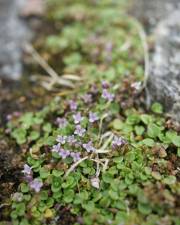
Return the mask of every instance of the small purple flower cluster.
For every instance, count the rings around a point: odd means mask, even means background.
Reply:
[[[32,169],[29,165],[25,164],[24,166],[24,170],[23,168],[22,173],[24,173],[24,175],[31,176],[32,174]]]
[[[25,178],[29,185],[31,189],[32,189],[36,192],[39,192],[42,186],[43,186],[43,182],[39,179],[37,178],[33,179],[33,173],[32,169],[29,165],[25,164],[24,166],[24,170],[23,168],[22,172],[25,176]]]
[[[89,154],[89,152],[93,152],[95,149],[92,145],[92,141],[90,141],[87,143],[83,143],[79,140],[77,139],[84,137],[86,133],[86,129],[82,127],[80,123],[85,118],[83,117],[82,117],[80,112],[78,112],[72,116],[74,121],[75,127],[74,133],[73,135],[65,136],[58,135],[56,139],[56,140],[58,143],[57,144],[53,146],[51,151],[54,152],[58,153],[61,157],[63,159],[67,158],[68,157],[72,157],[74,162],[80,160],[81,156],[80,157],[80,152],[76,152],[65,149],[66,148],[72,147],[75,148],[84,148]],[[96,113],[90,112],[89,113],[89,122],[92,123],[96,122],[99,119]]]
[[[89,113],[89,122],[92,123],[93,123],[99,120],[99,119],[96,113],[90,112]]]
[[[74,162],[78,161],[81,157],[80,152],[68,150],[70,148],[69,147],[77,149],[77,148],[81,148],[85,149],[88,153],[91,152],[92,152],[96,149],[92,146],[92,141],[90,141],[87,143],[83,143],[78,139],[84,137],[86,133],[86,129],[82,127],[81,123],[84,119],[84,118],[81,114],[81,112],[76,112],[76,113],[72,115],[72,117],[74,121],[75,127],[74,134],[68,136],[64,136],[58,135],[56,139],[57,143],[57,144],[53,146],[51,151],[54,152],[58,153],[61,158],[64,159],[68,157],[72,157]],[[89,122],[92,123],[93,123],[100,119],[99,118],[96,113],[92,112],[89,112]],[[61,128],[63,126],[65,122],[68,122],[62,118],[58,118],[58,122],[61,124]],[[75,110],[78,107],[73,107],[76,106],[74,101],[70,101],[70,108]],[[91,97],[91,95],[85,95],[84,97],[88,98],[88,101],[84,100],[84,101],[89,102]]]
[[[74,162],[79,161],[81,159],[80,154],[79,152],[71,152],[70,155],[73,159]]]
[[[68,123],[66,119],[65,118],[61,118],[59,116],[56,120],[56,124],[57,124],[59,128],[65,128],[66,127]]]
[[[76,102],[77,101],[71,100],[70,99],[68,103],[69,103],[70,110],[72,111],[76,111],[78,106]]]
[[[58,145],[54,145],[51,151],[54,152],[58,153],[62,158],[63,159],[67,158],[68,157],[72,157],[74,161],[76,161],[80,159],[80,152],[74,152],[67,150],[65,150],[65,149],[61,147],[61,143],[56,144]],[[81,147],[83,147],[88,153],[91,152],[95,151],[95,149],[92,144],[92,141],[90,141],[87,143],[82,143],[76,140],[73,136],[68,136],[70,137],[66,137],[66,139],[67,143],[72,145],[76,148]],[[63,138],[63,141],[65,137],[59,136],[58,136],[56,140],[57,140],[57,141],[61,139],[62,140]],[[72,142],[69,142],[69,140],[70,138],[71,139],[70,141]]]
[[[71,135],[67,137],[67,143],[71,146],[75,145],[76,142],[77,144],[77,140],[76,140],[74,135]]]
[[[85,117],[82,117],[80,112],[77,112],[77,113],[73,115],[74,122],[75,124],[79,124],[84,118]]]
[[[33,173],[32,169],[29,165],[25,164],[24,165],[24,170],[23,168],[22,172],[24,175],[25,176],[25,180],[29,183],[33,180]]]
[[[62,143],[62,145],[66,143],[67,137],[68,136],[62,136],[58,135],[56,141],[61,145]]]
[[[68,136],[61,136],[59,134],[56,140],[59,143],[55,145],[54,145],[51,151],[54,152],[58,153],[61,157],[63,159],[67,158],[68,157],[72,157],[74,162],[75,162],[80,159],[80,153],[78,152],[73,152],[69,150],[65,150],[62,146],[62,145],[69,144],[71,146],[77,147],[78,142],[75,138],[74,135]]]
[[[39,192],[41,189],[43,185],[43,183],[40,179],[36,178],[30,182],[30,186],[35,192]]]
[[[92,141],[87,142],[89,143],[85,143],[82,145],[83,147],[88,153],[91,152],[95,151],[95,149],[92,145]]]
[[[111,93],[107,90],[110,86],[110,84],[106,81],[102,81],[102,89],[103,87],[102,94],[102,98],[103,98],[111,102],[114,100],[115,95]]]
[[[71,135],[66,136],[58,135],[56,139],[57,143],[52,147],[51,152],[57,153],[62,159],[66,159],[67,157],[71,157],[75,163],[81,159],[81,154],[80,150],[84,150],[88,153],[96,152],[96,149],[92,141],[88,136],[88,129],[84,125],[88,120],[89,124],[96,123],[99,119],[98,113],[92,111],[88,111],[87,119],[81,112],[77,110],[79,106],[75,100],[71,100],[67,102],[69,108],[73,113],[70,119],[73,123],[74,129]],[[38,178],[33,179],[33,170],[29,165],[25,164],[22,172],[24,173],[26,179],[29,184],[30,188],[34,190],[35,192],[39,192],[42,188],[43,184],[42,180]],[[108,82],[104,81],[102,83],[102,98],[106,99],[107,101],[112,102],[115,96],[109,91],[110,85]],[[82,98],[85,103],[91,103],[95,95],[98,91],[96,86],[94,86],[90,93],[85,94]],[[112,148],[117,149],[122,146],[126,143],[122,137],[114,136],[112,143]],[[57,117],[56,122],[59,128],[65,128],[68,124],[68,120],[64,117]],[[110,44],[107,48],[111,49]],[[95,185],[98,187],[98,184]]]
[[[91,103],[92,101],[92,95],[90,94],[86,94],[81,98],[83,99],[85,103]]]
[[[121,146],[125,145],[126,142],[122,137],[114,136],[114,138],[112,142],[112,147],[113,149],[117,149],[119,147],[123,147]]]
[[[70,151],[69,150],[65,150],[62,148],[59,149],[59,155],[63,158],[61,159],[66,159],[69,155],[70,157]]]
[[[83,137],[85,135],[86,129],[81,127],[81,125],[77,125],[75,130],[74,133],[75,134],[81,137]]]
[[[111,102],[112,102],[115,96],[113,95],[115,94],[110,93],[107,89],[103,89],[102,96],[103,98]]]

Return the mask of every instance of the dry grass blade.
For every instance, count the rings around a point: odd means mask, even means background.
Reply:
[[[84,79],[83,78],[78,76],[78,75],[69,74],[65,74],[60,77],[67,79],[68,80],[76,81],[80,81]]]
[[[42,84],[46,89],[51,90],[54,85],[59,84],[59,85],[71,88],[72,88],[76,87],[74,85],[69,79],[60,77],[56,72],[40,55],[34,48],[31,44],[27,43],[26,43],[24,47],[25,51],[30,54],[33,58],[47,73],[50,77],[49,78],[45,78],[46,81],[43,81]],[[77,77],[76,78],[77,80]]]
[[[145,88],[146,88],[148,77],[149,77],[150,65],[149,60],[150,62],[149,55],[149,50],[147,40],[147,36],[143,27],[141,24],[136,18],[132,17],[129,16],[129,20],[131,20],[133,24],[134,24],[138,31],[139,36],[142,44],[144,55],[144,79],[142,87],[140,90],[141,91]]]
[[[87,156],[83,158],[82,158],[73,164],[67,171],[65,175],[66,178],[79,164],[90,157]]]

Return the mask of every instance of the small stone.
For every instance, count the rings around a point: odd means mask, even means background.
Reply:
[[[91,185],[97,189],[99,189],[100,185],[100,181],[98,177],[93,177],[95,178],[91,178]]]

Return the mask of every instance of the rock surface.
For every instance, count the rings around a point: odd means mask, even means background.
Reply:
[[[142,20],[149,23],[150,27],[151,28],[147,30],[155,37],[155,44],[154,49],[150,57],[150,67],[149,76],[147,84],[147,98],[149,103],[154,101],[158,101],[162,103],[165,107],[166,112],[170,115],[176,120],[180,122],[180,4],[179,0],[137,0],[136,5],[137,9],[136,16]]]
[[[153,28],[157,26],[158,22],[166,18],[176,9],[180,7],[180,1],[178,0],[133,0],[134,3],[133,6],[132,14],[136,17],[142,22],[144,23],[146,31],[150,29],[148,28]],[[148,27],[146,26],[147,24],[148,26]]]
[[[26,1],[27,0],[0,0],[0,77],[5,77],[14,79],[18,79],[21,76],[22,70],[21,58],[22,44],[25,40],[29,38],[29,34],[30,34],[23,20],[20,19],[18,15],[21,8]]]
[[[149,78],[148,83],[148,92],[151,100],[157,100],[163,103],[168,113],[176,120],[180,121],[180,10],[176,10],[166,19],[159,23],[156,30],[156,43],[155,50],[152,57],[151,69]]]
[[[33,37],[32,27],[28,19],[29,24],[25,18],[32,18],[31,22],[42,15],[44,11],[45,7],[45,0],[0,0],[0,77],[4,77],[9,78],[16,80],[20,78],[22,74],[22,48],[25,42],[29,41]],[[37,20],[36,23],[37,25]],[[34,24],[33,27],[34,29]]]

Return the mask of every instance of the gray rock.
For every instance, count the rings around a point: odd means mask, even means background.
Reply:
[[[156,40],[155,48],[154,52],[152,56],[151,65],[151,69],[148,81],[148,95],[151,101],[157,100],[163,103],[167,112],[176,120],[180,121],[180,10],[176,10],[165,19],[159,23],[155,30]]]
[[[24,41],[30,38],[30,33],[26,25],[23,20],[19,18],[19,12],[21,8],[26,1],[27,0],[0,0],[0,77],[6,77],[14,79],[18,79],[21,76],[22,72],[22,65],[21,60],[22,52],[22,48]]]
[[[133,0],[134,3],[132,8],[131,13],[142,22],[145,23],[145,27],[146,31],[149,31],[149,28],[152,32],[152,28],[156,27],[159,21],[163,20],[164,19],[176,9],[180,6],[180,1],[178,0]],[[148,27],[146,26],[147,24],[148,22]]]
[[[153,51],[150,57],[150,67],[149,76],[147,84],[147,103],[149,104],[155,101],[159,101],[164,105],[166,112],[170,115],[175,119],[180,122],[180,1],[178,0],[136,0],[135,9],[135,14],[137,18],[149,25],[148,30],[145,25],[145,30],[155,37],[155,46]]]

